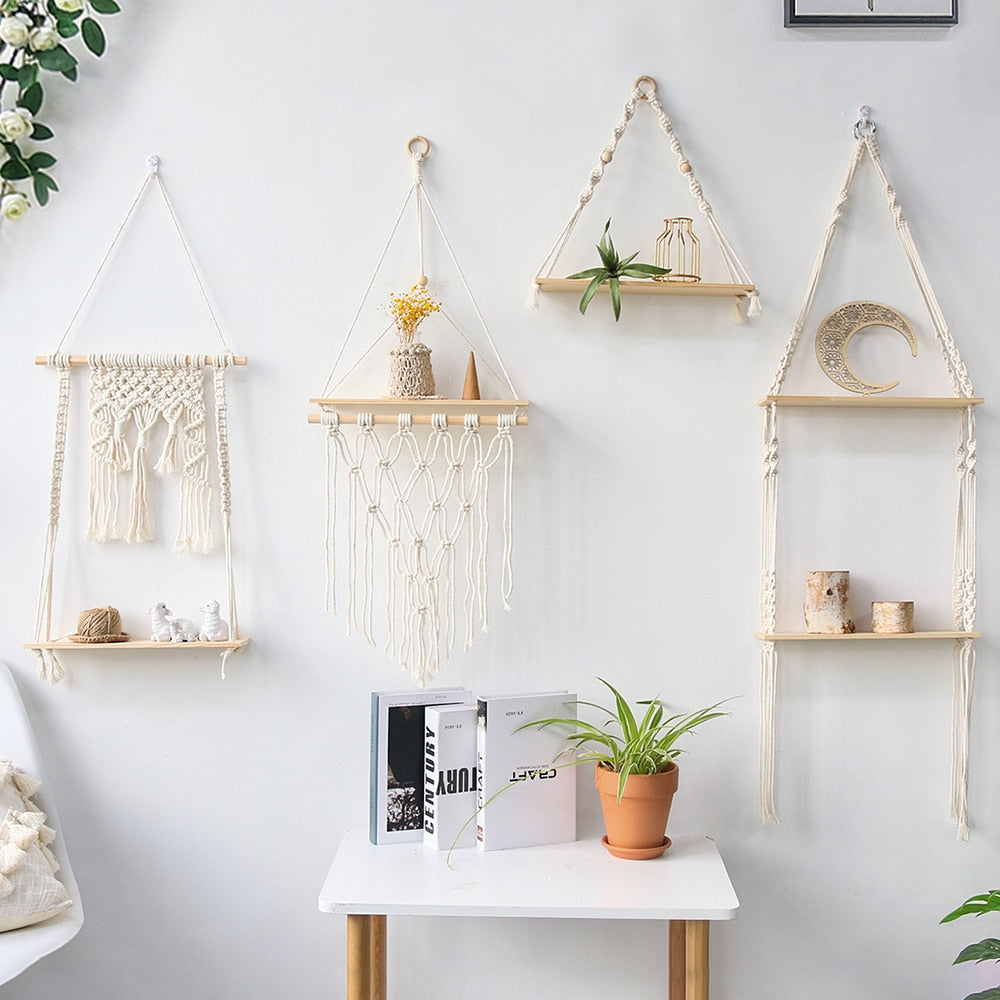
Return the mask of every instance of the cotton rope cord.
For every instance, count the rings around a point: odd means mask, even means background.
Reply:
[[[161,473],[181,472],[181,505],[175,551],[210,552],[212,543],[203,382],[207,355],[113,353],[87,355],[91,374],[91,469],[89,538],[143,541],[153,537],[147,489],[147,445],[156,422],[166,422],[169,434],[155,469]],[[60,375],[49,516],[36,625],[36,642],[51,641],[54,553],[60,513],[61,487],[71,386],[71,359],[61,350],[151,183],[158,189],[224,351],[213,360],[216,436],[226,568],[230,642],[239,638],[232,557],[231,526],[231,490],[225,372],[235,362],[178,217],[159,175],[159,157],[147,158],[148,171],[47,364],[58,368]],[[65,674],[53,650],[39,650],[39,675],[56,684]],[[119,525],[118,475],[132,472],[128,522],[124,529]],[[126,440],[126,426],[135,427],[135,447],[131,451]],[[233,648],[222,651],[222,677],[226,661]]]
[[[593,197],[594,190],[612,161],[619,144],[640,103],[645,102],[653,109],[659,125],[676,156],[679,170],[687,177],[689,190],[710,227],[733,283],[754,286],[753,282],[715,217],[711,206],[705,198],[702,187],[696,176],[693,165],[685,155],[672,123],[656,94],[655,82],[647,77],[641,77],[636,83],[610,139],[601,152],[597,165],[591,172],[567,224],[543,261],[532,284],[529,304],[535,308],[540,302],[540,289],[537,278],[550,277],[570,238],[585,207]],[[749,297],[746,314],[748,318],[760,315],[761,309],[758,291],[754,288]]]
[[[814,302],[818,284],[861,161],[867,155],[877,173],[901,246],[922,297],[956,397],[973,398],[973,387],[883,164],[875,138],[876,129],[865,106],[855,127],[856,144],[808,282],[805,297],[769,390],[769,396],[779,395]],[[975,626],[976,596],[975,540],[976,536],[975,486],[976,438],[974,405],[962,410],[955,468],[959,482],[953,574],[953,604],[955,631],[972,632]],[[956,639],[954,652],[952,710],[952,818],[956,820],[958,839],[967,840],[969,836],[968,803],[969,749],[975,657],[972,639]],[[776,405],[772,404],[764,409],[764,476],[762,514],[761,626],[764,634],[775,630],[774,609],[778,442]],[[779,822],[775,806],[774,737],[777,655],[774,642],[762,642],[761,719],[761,809],[765,822]]]
[[[59,376],[58,396],[50,486],[49,514],[42,563],[42,571],[36,616],[35,639],[37,643],[52,641],[51,622],[52,618],[54,557],[60,516],[62,482],[65,459],[65,450],[70,399],[71,369],[69,355],[57,353],[49,356],[49,364],[58,368]],[[65,672],[54,650],[38,649],[38,676],[52,684],[56,684],[64,677]]]
[[[430,436],[423,444],[411,427],[412,415],[399,414],[396,430],[385,441],[378,434],[370,412],[357,415],[357,435],[350,440],[336,414],[323,414],[327,429],[329,510],[327,519],[328,605],[336,606],[336,485],[332,482],[339,459],[349,473],[347,497],[347,633],[361,632],[370,646],[376,646],[375,601],[378,584],[375,555],[381,541],[385,546],[385,650],[421,684],[428,683],[457,643],[458,567],[464,566],[465,589],[462,598],[465,648],[472,645],[476,624],[485,632],[489,627],[490,472],[495,465],[503,474],[501,594],[508,610],[512,583],[512,467],[514,415],[500,414],[497,432],[484,447],[477,414],[465,414],[460,435],[453,434],[447,415],[433,413]]]

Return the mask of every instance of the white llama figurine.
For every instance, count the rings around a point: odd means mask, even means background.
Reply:
[[[172,613],[164,602],[159,602],[151,607],[147,612],[151,617],[151,640],[155,642],[169,642],[172,638],[170,620]]]
[[[198,638],[202,641],[210,641],[229,640],[229,628],[228,623],[219,617],[219,601],[211,600],[199,608],[203,616],[201,628]]]

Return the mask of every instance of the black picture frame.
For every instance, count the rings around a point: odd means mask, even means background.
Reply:
[[[911,13],[899,14],[872,12],[858,13],[859,0],[844,0],[829,6],[843,8],[842,12],[833,10],[828,13],[803,13],[800,8],[807,5],[804,0],[784,0],[784,27],[810,26],[831,27],[844,26],[848,27],[867,26],[903,26],[948,27],[958,24],[958,0],[940,0],[941,11],[936,13],[918,14]],[[876,7],[879,0],[873,0]]]

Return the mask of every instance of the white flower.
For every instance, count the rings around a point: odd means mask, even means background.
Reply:
[[[20,107],[15,109],[5,111],[0,114],[0,136],[9,141],[16,141],[30,134],[32,130],[32,115],[28,110]]]
[[[84,0],[55,0],[55,6],[61,10],[70,13],[74,13],[83,10],[84,6]]]
[[[6,219],[15,220],[23,216],[28,209],[29,205],[28,199],[23,193],[14,191],[4,196],[0,202],[0,214]]]
[[[22,15],[14,15],[0,19],[0,40],[16,48],[25,46],[28,42],[31,25],[30,21]]]
[[[43,25],[32,30],[29,35],[29,46],[34,51],[44,51],[54,49],[60,42],[60,38],[57,32],[50,26]]]

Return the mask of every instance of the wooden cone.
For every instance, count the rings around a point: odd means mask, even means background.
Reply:
[[[478,376],[475,362],[474,353],[470,351],[465,380],[462,396],[462,400],[478,400],[481,398],[478,380]]]

